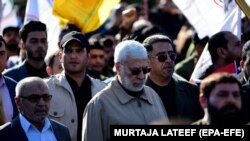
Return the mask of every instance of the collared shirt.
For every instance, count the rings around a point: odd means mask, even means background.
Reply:
[[[40,131],[26,119],[23,115],[19,114],[19,118],[20,118],[21,125],[29,141],[57,141],[57,140],[54,133],[53,129],[49,120],[48,119],[48,118],[45,119],[45,123],[43,128],[42,131]]]
[[[4,79],[2,75],[0,77],[0,96],[2,97],[2,101],[4,110],[5,116],[7,119],[7,121],[11,121],[13,116],[13,107],[10,96],[9,91],[6,84]]]

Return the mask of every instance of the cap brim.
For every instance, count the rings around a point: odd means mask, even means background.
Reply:
[[[70,41],[78,41],[76,42],[80,43],[81,46],[84,47],[80,40],[75,38],[72,38],[68,40],[62,45],[61,44],[61,48],[65,48]]]

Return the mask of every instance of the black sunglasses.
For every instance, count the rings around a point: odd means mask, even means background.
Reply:
[[[150,70],[151,68],[146,67],[142,67],[140,68],[129,68],[130,70],[132,75],[138,75],[142,72],[141,71],[145,74],[149,72],[150,72]]]
[[[157,58],[159,62],[163,62],[167,60],[168,56],[169,56],[172,61],[175,61],[177,57],[177,54],[173,52],[172,53],[164,54],[160,54],[155,57]]]
[[[31,102],[34,103],[40,102],[39,101],[41,98],[46,102],[50,101],[52,97],[53,96],[48,94],[40,95],[36,95],[32,94],[34,95],[26,96],[28,97],[20,96],[20,98],[26,99]]]

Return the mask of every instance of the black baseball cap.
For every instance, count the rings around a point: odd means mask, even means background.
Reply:
[[[81,32],[76,31],[72,31],[63,36],[62,40],[60,42],[60,48],[65,48],[69,42],[74,40],[75,41],[79,42],[83,48],[87,48],[87,51],[89,47],[89,43],[87,37],[82,34]]]
[[[19,27],[9,26],[5,28],[4,27],[2,35],[4,35],[8,32],[11,31],[15,31],[13,32],[19,33]]]

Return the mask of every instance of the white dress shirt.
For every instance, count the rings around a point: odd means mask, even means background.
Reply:
[[[23,128],[26,135],[29,141],[57,141],[56,137],[55,137],[53,129],[49,120],[48,119],[48,118],[45,119],[45,123],[43,128],[42,131],[40,131],[26,119],[23,115],[19,114],[19,116],[22,128]]]

